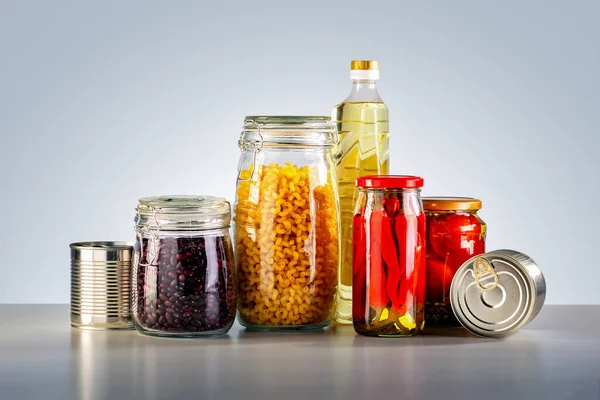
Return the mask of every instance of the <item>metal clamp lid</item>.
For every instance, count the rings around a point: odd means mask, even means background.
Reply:
[[[253,152],[253,157],[251,166],[252,168],[248,178],[241,178],[242,170],[242,158],[241,156],[238,165],[238,175],[237,179],[241,182],[246,182],[252,180],[255,171],[257,158],[257,154],[261,153],[263,149],[263,145],[264,139],[261,133],[261,124],[251,119],[246,119],[245,123],[238,142],[238,146],[242,152],[249,151],[249,150]],[[252,125],[256,126],[259,141],[250,141],[246,140],[246,125]]]

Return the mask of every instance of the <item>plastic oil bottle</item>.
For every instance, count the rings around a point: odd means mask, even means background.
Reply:
[[[375,61],[356,60],[351,62],[351,71],[350,76],[353,82],[351,92],[345,100],[334,107],[332,113],[332,120],[337,124],[339,139],[337,147],[334,152],[340,200],[341,224],[341,258],[336,305],[333,318],[337,324],[352,324],[352,220],[358,192],[355,186],[355,179],[360,176],[374,174],[389,174],[389,150],[388,111],[379,94],[376,85],[379,78],[379,63]]]

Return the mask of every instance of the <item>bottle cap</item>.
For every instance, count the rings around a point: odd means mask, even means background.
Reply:
[[[357,178],[355,183],[356,187],[361,188],[390,189],[419,188],[423,186],[424,182],[423,178],[417,176],[401,175],[368,175]]]
[[[425,211],[477,211],[481,209],[482,205],[481,200],[473,198],[463,197],[422,197],[423,207]]]
[[[351,71],[350,76],[352,80],[379,80],[379,62],[372,60],[352,60],[351,63]]]

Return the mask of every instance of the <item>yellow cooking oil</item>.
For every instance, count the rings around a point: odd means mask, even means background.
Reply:
[[[339,140],[334,153],[340,201],[341,223],[341,233],[340,270],[338,276],[338,289],[336,299],[336,307],[333,318],[337,324],[352,324],[352,274],[353,270],[352,261],[352,225],[355,206],[358,194],[355,184],[356,177],[367,175],[389,173],[389,158],[388,154],[389,146],[388,109],[382,101],[375,102],[345,101],[334,107],[332,114],[332,118],[337,125]],[[372,82],[365,82],[363,90],[368,92],[369,86],[376,91]],[[368,98],[380,98],[371,94]],[[355,87],[361,83],[355,81]]]

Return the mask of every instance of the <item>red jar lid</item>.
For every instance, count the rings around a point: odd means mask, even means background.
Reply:
[[[423,178],[417,176],[403,175],[370,175],[366,176],[363,176],[356,179],[356,186],[360,188],[379,188],[392,189],[415,188],[419,188],[423,186],[424,182]]]

